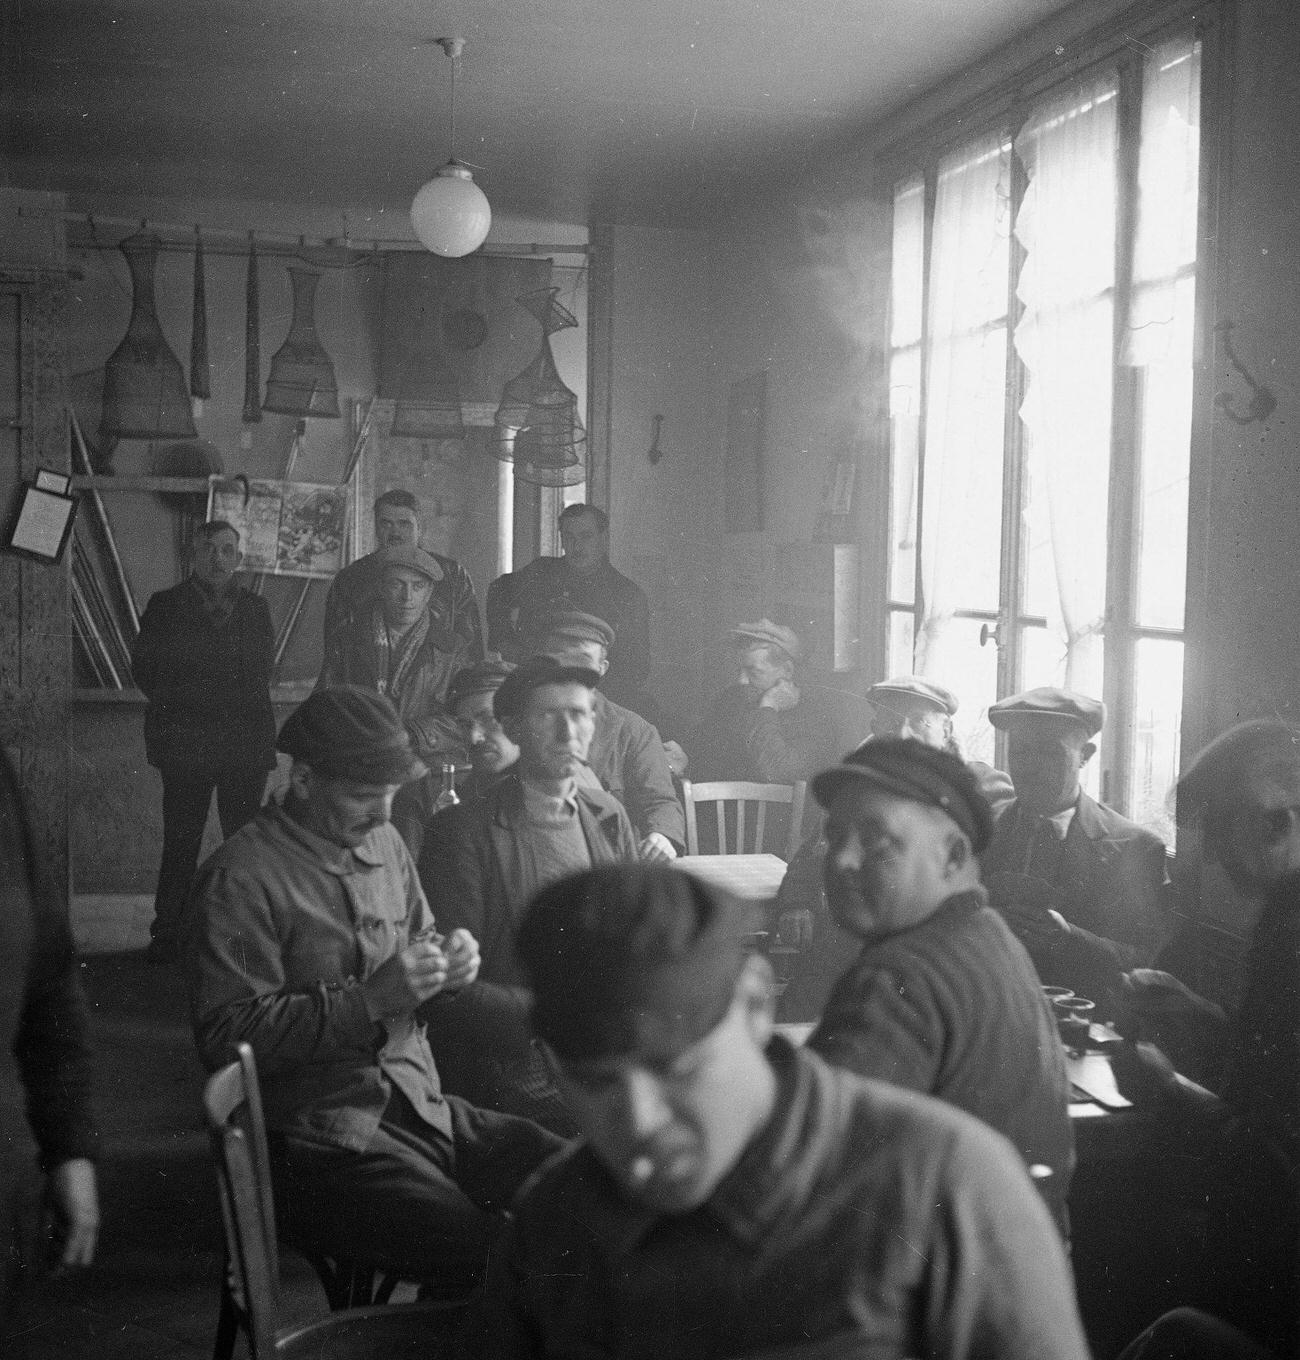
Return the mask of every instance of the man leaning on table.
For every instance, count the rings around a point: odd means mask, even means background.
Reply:
[[[812,781],[813,795],[826,812],[825,888],[835,921],[862,941],[861,954],[835,984],[810,1046],[834,1065],[941,1098],[977,1116],[1008,1137],[1038,1177],[1038,1186],[1064,1234],[1067,1230],[1066,1200],[1075,1157],[1068,1111],[1069,1082],[1055,1024],[1027,953],[989,903],[980,883],[978,856],[989,842],[993,817],[972,771],[956,757],[913,739],[871,739]]]
[[[563,1095],[585,1137],[545,1166],[515,1205],[515,1219],[466,1322],[462,1350],[474,1357],[594,1356],[710,1360],[746,1356],[869,1356],[877,1360],[1081,1360],[1087,1354],[1061,1243],[1009,1144],[978,1121],[939,1102],[833,1069],[814,1054],[774,1037],[770,969],[745,947],[748,912],[670,865],[607,866],[550,886],[534,901],[517,944],[533,989],[532,1025],[553,1059]]]

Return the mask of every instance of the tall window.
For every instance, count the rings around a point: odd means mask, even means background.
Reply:
[[[896,186],[894,198],[890,349],[892,479],[888,610],[891,671],[915,671],[950,686],[962,700],[957,724],[967,755],[993,758],[993,735],[984,717],[993,699],[1035,685],[1061,685],[1105,698],[1110,713],[1099,759],[1091,767],[1092,790],[1138,819],[1167,830],[1166,794],[1176,774],[1181,705],[1199,154],[1199,42],[1184,36],[1147,49],[1144,58],[1093,72],[1040,98],[1016,129],[974,138]]]

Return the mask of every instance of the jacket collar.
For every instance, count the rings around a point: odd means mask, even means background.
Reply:
[[[490,805],[492,822],[499,827],[508,828],[523,812],[523,795],[522,782],[516,770],[511,770],[504,773],[483,795]],[[603,828],[610,822],[617,822],[619,805],[605,789],[576,784],[575,795],[580,817],[594,818]]]

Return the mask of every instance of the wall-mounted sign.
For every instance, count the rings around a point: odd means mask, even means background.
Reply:
[[[244,555],[243,570],[278,575],[325,578],[334,576],[343,565],[343,548],[349,508],[348,487],[215,476],[211,477],[207,520],[225,520],[238,530]]]
[[[7,546],[13,552],[47,563],[57,562],[62,558],[72,529],[78,503],[75,497],[66,494],[69,483],[68,477],[55,473],[38,473],[37,483],[24,485],[17,513],[12,524]]]

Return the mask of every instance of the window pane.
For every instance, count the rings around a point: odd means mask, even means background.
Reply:
[[[1136,545],[1136,622],[1142,626],[1181,629],[1184,625],[1193,372],[1190,351],[1193,310],[1194,279],[1190,277],[1179,282],[1174,292],[1186,335],[1185,362],[1155,362],[1140,369],[1140,414],[1138,432],[1138,541]]]
[[[912,603],[915,593],[919,427],[920,417],[920,345],[894,353],[891,363],[890,388],[891,482],[890,548],[888,594],[892,601]]]
[[[1169,846],[1175,842],[1169,795],[1177,776],[1182,711],[1183,643],[1161,639],[1138,639],[1135,645],[1134,719],[1130,757],[1132,774],[1130,816],[1157,831]]]
[[[925,676],[953,690],[959,701],[959,708],[954,720],[954,731],[966,758],[993,762],[994,734],[987,721],[987,707],[997,698],[997,672],[998,650],[992,643],[981,647],[979,638],[983,620],[956,617],[948,622],[937,645],[931,647]]]
[[[891,349],[919,344],[921,338],[923,299],[924,204],[924,181],[916,179],[899,186],[895,192],[893,218],[891,280]]]
[[[887,675],[892,676],[911,674],[914,668],[913,650],[914,636],[914,614],[910,611],[892,610],[889,614],[889,636],[887,666]]]
[[[1107,535],[1113,377],[1113,289],[1117,194],[1117,84],[1113,73],[1075,86],[1037,107],[1015,144],[1028,178],[1015,235],[1026,252],[1016,291],[1025,307],[1014,340],[1027,372],[1026,396],[1020,412],[1025,428],[1027,463],[1025,607],[1030,614],[1046,617],[1065,649],[1059,682],[1086,691],[1085,679],[1096,673],[1106,606]]]

